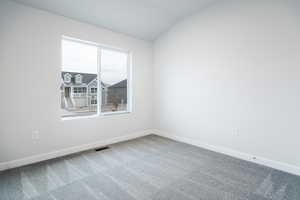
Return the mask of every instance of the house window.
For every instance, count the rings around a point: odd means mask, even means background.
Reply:
[[[66,73],[63,75],[64,79],[65,84],[66,83],[70,83],[71,81],[71,79],[72,75],[68,73]]]
[[[86,88],[84,87],[74,87],[73,89],[73,93],[86,93]]]
[[[81,74],[77,74],[75,77],[75,81],[77,84],[81,84],[82,82],[82,75]]]
[[[93,94],[97,93],[97,88],[91,88],[91,93]]]
[[[105,114],[116,112],[126,112],[130,111],[130,100],[129,96],[130,90],[129,73],[130,75],[129,58],[129,52],[111,49],[93,43],[80,41],[76,39],[64,38],[62,40],[62,69],[61,73],[63,79],[61,87],[61,107],[62,117],[68,117],[85,116]],[[101,70],[101,77],[99,73]]]

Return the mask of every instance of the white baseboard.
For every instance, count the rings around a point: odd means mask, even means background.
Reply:
[[[0,163],[0,171],[1,171],[18,167],[43,161],[63,156],[83,151],[91,149],[116,143],[129,140],[147,135],[152,134],[155,132],[151,129],[141,131],[137,132],[123,136],[109,139],[102,141],[98,141],[93,143],[76,146],[48,153],[36,155],[20,159]]]
[[[293,165],[261,157],[237,151],[231,149],[202,143],[198,140],[190,138],[180,136],[156,129],[149,129],[145,130],[126,135],[126,136],[117,137],[109,139],[103,141],[99,141],[92,143],[68,148],[43,154],[36,155],[20,159],[0,163],[0,171],[14,168],[30,164],[63,156],[87,150],[102,146],[110,145],[111,144],[128,140],[152,134],[154,134],[181,142],[189,144],[220,153],[224,154],[244,160],[252,162],[283,171],[300,176],[300,167]]]
[[[216,152],[224,154],[244,160],[252,162],[269,167],[282,171],[300,176],[300,167],[282,162],[276,161],[269,159],[253,155],[250,154],[237,151],[228,148],[220,147],[216,146],[202,143],[198,140],[197,140],[190,138],[179,136],[175,134],[168,133],[160,130],[154,129],[153,132],[157,135],[171,139],[196,146]]]

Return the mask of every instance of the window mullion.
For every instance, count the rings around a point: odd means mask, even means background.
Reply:
[[[98,79],[98,83],[97,100],[97,106],[98,114],[99,116],[102,112],[102,108],[101,110],[102,104],[102,86],[101,82],[102,84],[101,75],[101,49],[99,46],[97,49],[97,59],[98,75],[97,73]]]
[[[129,52],[127,55],[127,64],[126,62],[127,66],[127,90],[126,88],[127,94],[127,110],[128,112],[132,112],[132,91],[133,93],[132,84],[132,76],[131,59],[131,55]]]

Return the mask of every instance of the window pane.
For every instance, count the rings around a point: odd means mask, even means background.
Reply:
[[[62,117],[77,116],[85,116],[97,114],[97,93],[90,93],[91,89],[89,88],[97,88],[98,84],[97,73],[98,70],[97,65],[97,47],[81,43],[68,40],[62,40],[62,67],[61,76],[62,80],[61,87],[61,107]]]
[[[104,49],[101,52],[101,69],[102,101],[101,112],[105,112],[126,111],[127,109],[127,69],[127,64],[128,54],[122,52]]]

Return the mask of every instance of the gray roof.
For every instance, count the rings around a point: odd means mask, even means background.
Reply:
[[[113,85],[109,86],[109,88],[126,88],[127,86],[127,79],[123,80]]]
[[[64,75],[68,73],[72,75],[72,76],[71,80],[71,84],[75,85],[76,84],[75,81],[75,77],[77,74],[81,74],[82,76],[82,84],[88,84],[94,80],[97,76],[97,74],[82,73],[74,72],[67,72],[63,71],[61,74],[62,79],[64,82]],[[66,84],[70,84],[70,83],[66,83]]]

